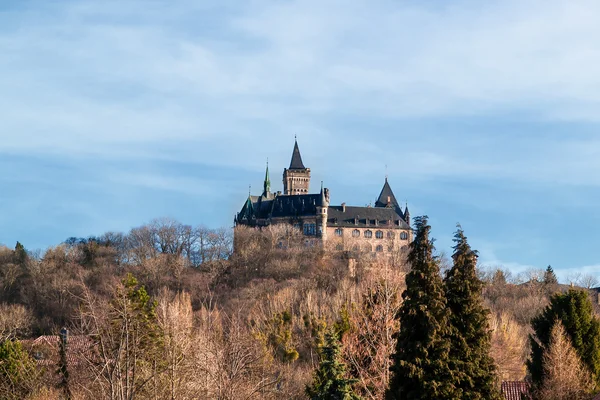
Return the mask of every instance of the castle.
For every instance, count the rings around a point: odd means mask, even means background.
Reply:
[[[389,184],[386,176],[384,185],[374,207],[370,206],[364,207],[348,206],[344,203],[337,206],[331,205],[329,189],[321,187],[320,193],[309,194],[311,170],[305,167],[296,141],[294,145],[290,166],[283,171],[283,192],[272,193],[268,164],[267,165],[262,195],[258,196],[249,195],[241,210],[235,217],[234,226],[247,226],[261,228],[276,224],[288,224],[298,229],[306,238],[306,243],[319,244],[332,243],[330,248],[340,251],[356,251],[385,254],[403,249],[413,239],[408,206],[403,212]]]

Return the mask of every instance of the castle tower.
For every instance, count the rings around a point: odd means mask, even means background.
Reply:
[[[316,207],[317,217],[317,224],[318,234],[322,239],[323,242],[327,240],[327,230],[328,212],[328,208],[330,203],[329,194],[329,190],[323,187],[323,183],[321,183],[321,191],[320,206]]]
[[[284,195],[291,195],[308,194],[310,183],[310,169],[305,167],[302,161],[297,141],[296,140],[289,169],[284,169],[283,178]]]

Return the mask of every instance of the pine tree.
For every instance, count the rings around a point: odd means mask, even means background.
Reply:
[[[336,333],[331,330],[325,334],[325,342],[321,350],[321,360],[318,369],[315,371],[312,384],[306,388],[306,393],[311,400],[359,400],[360,398],[353,391],[352,386],[354,380],[346,378],[346,366],[341,360],[341,347]]]
[[[449,318],[438,261],[433,255],[434,247],[429,235],[431,229],[427,216],[415,218],[416,236],[410,247],[408,259],[412,270],[406,276],[406,289],[402,295],[403,303],[399,311],[400,329],[398,333],[395,353],[392,357],[392,376],[389,389],[386,394],[386,399],[428,400],[439,399],[459,399],[459,393],[456,389],[456,374],[451,368],[449,357],[450,348],[449,325]]]
[[[544,274],[544,284],[549,285],[554,285],[558,284],[558,281],[556,276],[551,265],[548,265],[548,266]]]
[[[454,239],[453,267],[447,271],[444,281],[446,293],[447,306],[450,311],[450,318],[452,345],[450,353],[450,358],[454,370],[460,371],[458,387],[462,392],[461,399],[478,400],[501,399],[497,387],[496,367],[493,359],[490,355],[491,343],[491,332],[488,320],[489,311],[483,306],[482,297],[483,282],[479,278],[476,271],[477,257],[477,252],[472,250],[463,231],[459,226]]]
[[[584,364],[588,368],[595,380],[596,385],[600,385],[600,320],[594,315],[591,301],[587,292],[582,290],[570,289],[567,293],[554,295],[543,312],[532,320],[533,335],[530,335],[531,353],[530,358],[527,362],[527,367],[534,386],[540,386],[543,382],[544,374],[543,363],[544,351],[550,347],[552,326],[558,321],[564,326],[568,338]]]

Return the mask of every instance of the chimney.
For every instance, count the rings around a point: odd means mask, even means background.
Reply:
[[[345,202],[341,204],[342,208],[342,210],[345,214],[346,210],[346,204]]]

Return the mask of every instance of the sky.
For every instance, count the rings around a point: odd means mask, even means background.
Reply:
[[[562,278],[579,272],[600,276],[600,211],[600,45],[599,2],[592,0],[413,1],[313,0],[299,1],[147,0],[1,0],[0,11],[0,242],[12,247],[18,239],[29,249],[46,249],[72,236],[85,237],[111,231],[125,232],[159,217],[172,217],[186,224],[230,228],[252,185],[255,195],[261,191],[267,157],[274,191],[282,189],[281,173],[289,164],[296,134],[305,165],[311,169],[313,192],[323,180],[335,204],[366,205],[375,201],[387,175],[397,198],[408,202],[412,216],[428,214],[438,250],[450,253],[455,225],[460,222],[483,265],[501,266],[517,273],[551,264]]]

